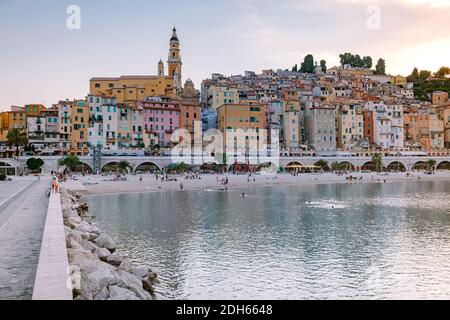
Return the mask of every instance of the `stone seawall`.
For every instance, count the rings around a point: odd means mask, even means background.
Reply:
[[[92,223],[92,218],[88,211],[87,205],[80,202],[80,195],[63,189],[61,195],[65,234],[73,291],[73,299],[78,300],[151,300],[155,298],[153,285],[157,282],[157,275],[146,267],[134,267],[130,259],[121,257],[117,252],[115,241]]]

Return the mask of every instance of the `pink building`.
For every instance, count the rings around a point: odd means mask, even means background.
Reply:
[[[171,141],[171,136],[174,131],[179,128],[179,116],[180,110],[178,102],[172,100],[168,97],[149,97],[144,100],[138,102],[137,106],[143,109],[142,116],[142,123],[145,134],[151,137],[157,137],[159,145],[164,146],[168,145]],[[150,142],[154,140],[150,138]]]

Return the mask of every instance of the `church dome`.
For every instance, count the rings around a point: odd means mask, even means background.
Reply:
[[[176,30],[175,26],[173,29],[173,34],[170,40],[171,41],[175,41],[179,42],[179,40],[177,36]]]

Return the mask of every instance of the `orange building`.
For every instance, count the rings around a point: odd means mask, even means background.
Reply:
[[[362,111],[363,117],[363,136],[370,144],[374,144],[375,143],[374,134],[374,112],[369,110],[364,110]]]
[[[10,129],[17,128],[26,130],[26,116],[25,112],[21,110],[13,111],[4,112],[0,114],[0,141],[4,142],[7,141],[7,136]]]
[[[72,105],[71,119],[70,136],[69,134],[70,142],[70,154],[77,155],[86,155],[88,152],[88,135],[89,113],[89,107],[87,102],[83,101],[77,101]]]
[[[27,116],[38,117],[40,116],[41,112],[47,110],[45,106],[40,104],[32,104],[28,105],[25,105],[25,112]]]
[[[242,104],[223,104],[217,109],[218,115],[218,129],[222,132],[224,140],[224,148],[233,148],[234,144],[232,140],[237,141],[245,141],[248,143],[257,142],[253,139],[259,139],[253,134],[266,127],[266,108],[264,104],[256,103]],[[245,136],[241,136],[242,132],[244,132]],[[242,148],[244,146],[238,146],[238,148]],[[250,129],[255,129],[254,131]]]

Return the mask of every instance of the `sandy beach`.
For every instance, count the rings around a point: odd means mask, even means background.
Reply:
[[[221,184],[222,179],[228,177],[228,190],[238,189],[259,186],[278,186],[344,183],[352,184],[363,183],[390,183],[398,181],[409,181],[413,182],[422,181],[450,181],[450,172],[436,172],[435,174],[429,175],[422,172],[411,172],[409,177],[406,173],[390,173],[386,174],[368,173],[350,173],[346,175],[339,175],[332,173],[302,174],[295,176],[288,174],[266,175],[253,175],[250,179],[250,183],[246,174],[237,175],[229,174],[220,175],[210,174],[202,174],[200,179],[185,179],[185,175],[171,175],[178,181],[166,181],[156,180],[155,175],[142,175],[142,182],[139,175],[127,175],[127,181],[110,181],[114,176],[93,176],[77,177],[76,181],[70,180],[64,183],[63,187],[81,192],[86,195],[128,193],[142,193],[151,192],[174,191],[180,190],[180,184],[183,183],[183,190],[197,190],[220,191],[224,189],[224,185]],[[358,177],[358,180],[350,181],[346,180],[346,176]],[[93,182],[97,184],[88,184]]]

